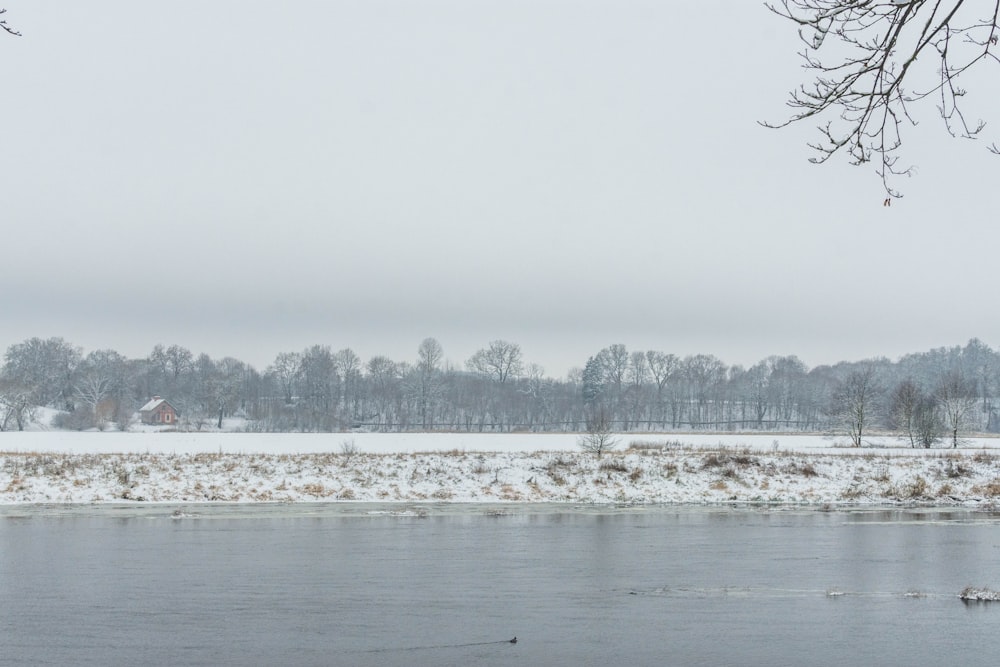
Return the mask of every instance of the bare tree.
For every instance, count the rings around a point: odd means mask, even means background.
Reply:
[[[88,426],[94,426],[103,431],[107,426],[113,411],[106,408],[105,401],[111,395],[112,379],[100,369],[92,369],[79,378],[74,387],[76,396],[79,402],[85,406],[86,412],[85,418]]]
[[[854,447],[861,447],[864,433],[875,419],[879,390],[876,379],[874,365],[866,364],[861,368],[851,371],[835,390],[833,396],[833,413],[846,429]]]
[[[367,378],[372,400],[372,407],[377,426],[380,427],[384,421],[392,421],[400,416],[395,413],[389,414],[392,407],[398,400],[400,379],[403,375],[398,364],[387,357],[379,355],[370,359],[367,364]]]
[[[413,380],[410,385],[417,402],[417,409],[420,415],[422,428],[426,430],[433,424],[434,410],[440,398],[441,390],[440,370],[439,366],[443,359],[443,349],[440,343],[433,337],[428,337],[421,342],[418,348],[418,359],[413,374]]]
[[[11,346],[6,351],[2,373],[3,378],[30,392],[30,400],[35,405],[45,405],[67,410],[73,410],[73,376],[82,359],[82,351],[58,336],[44,340],[36,337]]]
[[[491,378],[502,384],[506,382],[510,377],[517,377],[522,371],[522,353],[519,345],[503,340],[495,340],[490,342],[487,348],[480,349],[465,363],[469,369]]]
[[[604,367],[604,371],[607,381],[614,389],[616,398],[621,396],[629,363],[629,354],[624,344],[613,344],[608,347],[603,349],[598,355],[602,360]]]
[[[20,32],[16,31],[11,27],[7,23],[6,19],[0,19],[0,29],[1,29],[11,35],[20,36],[21,34]],[[3,8],[0,8],[0,15],[5,14],[7,10]]]
[[[31,401],[31,392],[18,382],[9,380],[0,375],[0,431],[6,431],[10,429],[12,424],[16,426],[18,431],[23,431],[25,427],[34,417],[34,407]]]
[[[656,401],[657,419],[664,419],[663,412],[664,390],[668,381],[676,372],[678,365],[678,361],[675,355],[649,349],[646,353],[649,371],[656,386]]]
[[[941,438],[943,427],[940,417],[936,400],[932,396],[922,395],[914,407],[913,421],[917,442],[925,448],[929,448]]]
[[[266,373],[275,379],[281,389],[286,404],[292,404],[294,389],[301,373],[301,365],[302,359],[300,354],[292,352],[293,353],[279,353],[271,366],[267,369]]]
[[[586,423],[586,433],[579,437],[578,444],[583,451],[596,454],[598,459],[602,458],[603,453],[612,449],[617,446],[617,440],[611,429],[611,422],[603,406],[593,413]]]
[[[960,372],[954,371],[945,375],[938,386],[936,394],[939,406],[944,417],[944,421],[951,435],[953,448],[957,448],[959,431],[967,428],[970,424],[973,411],[978,403],[978,399],[974,383],[965,378]]]
[[[350,348],[345,348],[334,354],[334,362],[341,379],[343,390],[343,406],[345,418],[353,421],[354,414],[358,405],[358,398],[357,391],[361,376],[361,361],[357,354]]]
[[[300,395],[304,401],[303,410],[310,429],[331,430],[335,427],[334,407],[339,399],[340,381],[330,346],[316,344],[304,350],[301,356],[301,371],[299,377]]]
[[[645,396],[644,386],[650,374],[647,364],[647,358],[644,352],[634,351],[630,354],[628,366],[626,370],[626,378],[628,382],[627,393],[631,410],[631,421],[625,425],[625,431],[638,426]]]
[[[918,384],[908,379],[899,383],[892,392],[890,400],[889,418],[893,427],[902,431],[906,434],[912,447],[917,447],[917,413],[923,396]]]
[[[968,121],[959,103],[966,92],[958,80],[978,63],[997,62],[1000,2],[985,0],[780,0],[766,4],[773,12],[797,24],[804,49],[799,53],[814,79],[790,93],[791,118],[779,124],[762,123],[770,127],[782,127],[804,119],[819,121],[822,140],[809,144],[818,154],[810,161],[821,164],[840,151],[848,153],[851,164],[860,165],[874,160],[888,197],[902,196],[890,184],[892,175],[910,175],[912,168],[898,163],[903,127],[917,124],[910,108],[923,100],[935,99],[948,132],[954,136],[975,139],[986,125],[982,120]],[[988,149],[1000,153],[995,142]]]

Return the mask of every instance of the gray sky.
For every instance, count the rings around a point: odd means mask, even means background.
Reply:
[[[812,126],[767,131],[755,121],[784,119],[786,93],[802,81],[794,29],[756,2],[381,0],[268,3],[255,0],[162,3],[3,0],[7,18],[24,36],[0,36],[0,241],[3,245],[0,348],[33,336],[60,336],[88,350],[107,347],[144,357],[157,342],[243,359],[263,370],[276,354],[318,343],[411,361],[422,338],[434,335],[456,365],[497,337],[520,343],[526,358],[558,377],[610,343],[683,354],[706,353],[746,366],[770,354],[797,354],[809,366],[876,355],[897,356],[978,338],[997,346],[1000,309],[995,308],[997,163],[981,145],[949,139],[929,106],[919,128],[906,130],[906,158],[920,165],[918,175],[899,184],[907,197],[884,209],[880,183],[869,168],[851,168],[842,158],[820,168],[807,163]],[[1000,109],[996,85],[972,91],[979,110]]]

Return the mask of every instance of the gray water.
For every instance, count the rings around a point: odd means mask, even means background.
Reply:
[[[1000,587],[1000,517],[971,511],[905,510],[834,511],[709,508],[610,508],[547,506],[447,506],[423,508],[353,504],[292,506],[0,507],[0,665],[629,665],[907,665],[992,664],[1000,657],[1000,603],[963,604],[955,595],[967,585]]]

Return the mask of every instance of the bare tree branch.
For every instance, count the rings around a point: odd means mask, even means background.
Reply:
[[[1,29],[9,34],[20,37],[21,33],[15,30],[7,24],[6,19],[0,19],[0,29]],[[0,7],[0,15],[5,14],[7,10]]]
[[[902,196],[891,184],[894,177],[912,174],[913,167],[899,164],[903,128],[918,124],[909,111],[912,104],[933,96],[938,98],[938,110],[949,134],[974,140],[986,126],[985,120],[968,121],[959,103],[966,92],[959,84],[959,77],[982,61],[998,62],[1000,0],[782,0],[765,5],[774,13],[797,24],[805,47],[799,54],[815,80],[791,92],[788,104],[794,111],[790,118],[780,123],[761,122],[767,127],[780,128],[805,119],[825,120],[819,125],[822,140],[808,144],[818,153],[810,161],[821,164],[843,150],[853,165],[875,162],[888,197]],[[985,17],[974,18],[971,11],[986,11]],[[987,148],[997,153],[996,143]]]

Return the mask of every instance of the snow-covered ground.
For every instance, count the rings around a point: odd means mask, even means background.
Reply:
[[[184,432],[162,431],[151,427],[147,431],[113,432],[76,432],[64,431],[0,432],[0,452],[31,452],[88,454],[111,453],[150,453],[173,454],[216,453],[241,454],[318,454],[341,453],[345,443],[352,443],[360,452],[372,454],[446,452],[482,452],[527,453],[542,451],[579,452],[579,434],[388,433],[292,433]],[[616,436],[619,451],[632,445],[659,444],[674,449],[680,446],[746,448],[760,452],[800,452],[838,454],[857,452],[851,448],[846,437],[809,434],[628,433]],[[871,450],[905,456],[927,456],[928,450],[911,448],[897,436],[876,436],[865,439],[865,452]],[[961,450],[1000,448],[1000,438],[977,437],[960,440]],[[929,452],[938,454],[947,447],[941,444]]]
[[[967,439],[960,449],[911,449],[892,437],[873,442],[871,448],[851,449],[838,440],[814,435],[631,434],[619,436],[618,450],[601,457],[579,451],[577,435],[354,434],[86,433],[46,432],[0,434],[0,504],[49,503],[163,502],[167,503],[353,501],[386,502],[758,503],[853,504],[909,503],[991,505],[1000,497],[1000,442],[991,438]]]

